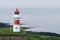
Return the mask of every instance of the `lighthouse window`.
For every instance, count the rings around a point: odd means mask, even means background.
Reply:
[[[19,14],[19,12],[15,12],[15,14]]]
[[[17,30],[17,27],[16,28]]]

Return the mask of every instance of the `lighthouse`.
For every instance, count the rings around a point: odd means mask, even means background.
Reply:
[[[19,11],[17,7],[14,13],[13,20],[13,32],[20,32],[20,20]]]

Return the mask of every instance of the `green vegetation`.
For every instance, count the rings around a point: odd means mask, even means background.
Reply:
[[[26,33],[23,28],[21,28],[21,32],[13,32],[11,27],[11,31],[9,27],[7,28],[8,27],[5,28],[1,27],[0,30],[0,36],[25,36],[26,34]]]
[[[28,36],[28,40],[60,40],[60,37],[50,36],[39,35],[35,35],[29,34]]]
[[[52,36],[41,35],[33,34],[27,34],[23,28],[22,27],[20,32],[13,32],[11,27],[11,31],[9,27],[7,28],[8,27],[3,28],[5,27],[1,27],[0,30],[0,36],[25,36],[29,39],[27,40],[60,40],[60,37]]]

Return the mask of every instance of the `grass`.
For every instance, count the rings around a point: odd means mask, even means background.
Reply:
[[[21,36],[21,37],[26,36],[28,38],[28,40],[44,40],[44,39],[46,40],[47,38],[48,40],[60,40],[60,37],[54,37],[54,36],[34,35],[34,34],[27,34],[23,28],[21,28],[20,32],[13,32],[12,30],[11,31],[9,27],[4,28],[4,27],[0,27],[0,36]],[[12,28],[11,29],[12,29]]]
[[[51,36],[39,35],[29,34],[28,36],[28,40],[60,40],[60,37]]]
[[[26,34],[26,33],[22,27],[20,32],[13,32],[11,27],[11,31],[9,27],[3,28],[5,27],[1,27],[0,30],[0,36],[25,36]]]

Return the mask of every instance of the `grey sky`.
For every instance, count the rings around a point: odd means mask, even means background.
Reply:
[[[4,8],[8,8],[6,7],[11,8],[12,6],[12,8],[16,7],[25,8],[39,8],[44,7],[42,8],[46,7],[44,8],[51,7],[60,7],[60,0],[0,0],[0,9],[1,7]]]

